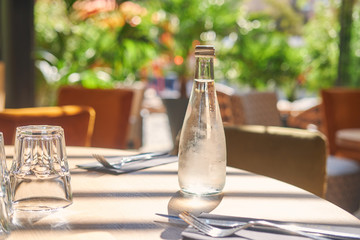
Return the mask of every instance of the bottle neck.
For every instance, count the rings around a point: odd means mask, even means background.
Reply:
[[[198,56],[196,57],[195,74],[195,79],[201,79],[214,80],[214,57],[212,56],[208,57]]]

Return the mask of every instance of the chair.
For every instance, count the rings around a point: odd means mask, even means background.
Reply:
[[[283,124],[281,118],[280,113],[277,108],[277,97],[275,92],[266,92],[252,91],[245,93],[239,94],[229,90],[225,91],[221,88],[217,89],[217,94],[221,113],[223,121],[225,125],[253,125],[276,126],[282,126]]]
[[[329,155],[327,161],[327,186],[326,199],[342,208],[351,213],[353,213],[359,209],[360,203],[360,164],[358,161],[341,157],[333,156]]]
[[[267,92],[251,91],[251,92],[241,95],[240,96],[243,108],[244,114],[244,118],[245,124],[250,125],[278,126],[282,126],[282,122],[281,119],[280,114],[277,108],[277,97],[275,92]]]
[[[93,108],[86,106],[56,106],[52,107],[38,107],[30,108],[6,109],[0,112],[0,131],[3,132],[4,138],[4,143],[7,145],[13,145],[15,140],[16,127],[27,125],[55,125],[60,126],[64,129],[66,145],[69,146],[90,146],[91,137],[93,133],[95,118],[95,111]]]
[[[133,98],[131,106],[130,119],[130,125],[128,131],[128,135],[127,144],[128,148],[130,148],[139,149],[142,145],[142,139],[143,131],[142,133],[143,128],[142,127],[143,121],[142,117],[141,112],[143,105],[144,95],[146,87],[146,84],[143,82],[139,82],[139,81],[134,83],[129,86],[120,86],[118,87],[125,88],[126,88],[133,91]]]
[[[217,97],[221,115],[222,120],[224,125],[230,125],[234,123],[234,118],[232,110],[232,107],[231,96],[223,92],[219,91],[217,91]]]
[[[292,184],[315,194],[321,197],[325,197],[326,185],[326,162],[327,156],[325,139],[322,134],[300,129],[296,129],[281,127],[269,126],[242,125],[244,126],[224,126],[227,146],[227,165],[267,176]]]
[[[92,139],[91,146],[96,147],[112,148],[123,149],[127,149],[127,139],[129,127],[129,122],[131,111],[131,107],[133,99],[133,91],[129,89],[118,88],[114,89],[89,89],[81,87],[68,86],[64,86],[59,89],[57,103],[59,106],[71,104],[91,106],[95,109],[96,117]]]
[[[178,146],[177,146],[179,138],[178,134],[180,134],[187,108],[189,99],[184,97],[185,98],[162,98],[162,102],[165,107],[169,122],[170,129],[171,133],[173,146],[177,149]]]
[[[235,121],[233,110],[233,106],[232,97],[235,93],[234,89],[230,87],[220,83],[216,83],[216,92],[219,106],[222,119],[224,125],[232,125],[236,122]]]
[[[325,133],[322,114],[322,109],[321,104],[317,104],[317,105],[311,107],[303,111],[290,114],[287,119],[286,126],[295,128],[306,129],[315,129],[323,133]]]
[[[331,155],[340,156],[353,159],[360,161],[360,89],[338,88],[331,88],[321,90],[323,121],[325,125],[325,131],[329,144],[329,151]]]

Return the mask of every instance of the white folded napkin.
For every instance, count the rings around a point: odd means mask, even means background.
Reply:
[[[134,162],[130,162],[123,165],[120,169],[116,169],[106,168],[103,166],[98,162],[94,162],[83,164],[81,164],[77,165],[77,167],[89,170],[104,172],[116,175],[135,171],[161,165],[170,163],[175,162],[178,160],[178,156],[171,156],[165,155],[167,156],[163,156],[155,157],[150,159],[138,160]]]

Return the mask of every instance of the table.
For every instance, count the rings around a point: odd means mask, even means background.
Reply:
[[[177,179],[177,164],[173,163],[131,173],[119,175],[112,175],[75,168],[76,164],[93,161],[90,154],[95,153],[107,155],[129,154],[132,152],[119,150],[75,147],[67,147],[68,159],[71,169],[71,183],[74,197],[72,205],[62,210],[56,212],[40,215],[35,218],[30,216],[27,220],[20,223],[7,239],[12,240],[28,239],[56,239],[66,240],[73,239],[100,239],[104,240],[121,239],[180,239],[181,228],[169,226],[157,222],[168,221],[154,214],[157,213],[166,213],[175,214],[184,209],[189,210],[197,214],[203,211],[219,214],[312,223],[320,223],[359,227],[360,234],[360,221],[352,215],[327,201],[301,189],[277,180],[233,168],[227,168],[227,180],[223,195],[205,198],[193,197],[185,197],[180,194]],[[6,155],[12,155],[14,149],[10,146],[5,146]]]

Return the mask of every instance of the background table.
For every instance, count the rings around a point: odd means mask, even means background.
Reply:
[[[180,239],[181,228],[173,227],[159,223],[168,221],[154,214],[157,213],[176,214],[182,210],[189,210],[195,213],[206,212],[246,217],[264,218],[299,222],[329,224],[359,227],[360,234],[360,221],[352,215],[332,204],[316,196],[296,187],[276,180],[233,168],[227,168],[227,180],[223,195],[204,198],[194,197],[185,197],[180,194],[177,179],[177,164],[173,163],[131,173],[119,175],[113,175],[80,169],[76,168],[76,164],[94,161],[91,157],[92,152],[107,155],[131,154],[131,152],[118,150],[74,147],[67,147],[69,165],[71,166],[71,182],[74,200],[72,205],[60,211],[36,216],[30,215],[18,220],[16,228],[8,238],[9,240],[26,239],[60,239],[64,240],[73,239]],[[12,146],[6,146],[6,155],[13,155]]]

